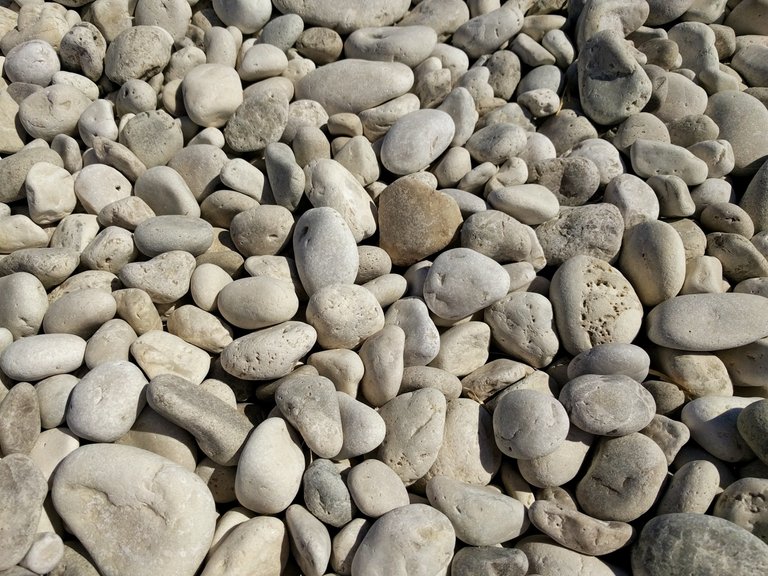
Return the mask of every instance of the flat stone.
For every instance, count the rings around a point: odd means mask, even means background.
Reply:
[[[64,460],[55,474],[52,492],[54,506],[69,528],[86,548],[102,573],[110,575],[129,573],[149,574],[171,570],[181,574],[193,575],[204,559],[214,533],[216,513],[214,501],[202,480],[193,473],[162,457],[130,446],[92,444],[78,449]]]
[[[376,106],[402,95],[409,91],[414,81],[413,73],[409,67],[398,62],[373,62],[364,60],[346,59],[319,67],[302,78],[296,88],[296,100],[309,99],[319,102],[329,115],[345,112],[357,113]],[[339,88],[350,83],[359,88],[351,92]]]
[[[659,516],[648,522],[643,529],[632,553],[632,572],[641,576],[660,576],[688,570],[717,573],[761,573],[768,569],[768,546],[758,538],[730,521],[703,514],[679,513]]]
[[[429,57],[437,42],[437,33],[432,27],[416,24],[407,26],[367,27],[358,29],[352,32],[345,43],[345,54],[347,58],[377,61],[385,61],[401,62],[413,68]]]
[[[765,327],[768,322],[768,311],[764,306],[762,297],[750,294],[726,293],[728,294],[694,294],[675,297],[660,304],[649,313],[647,319],[648,336],[654,343],[671,348],[694,351],[714,351],[739,347],[768,336],[768,331]],[[728,323],[722,323],[719,318],[729,318]]]
[[[264,276],[258,277],[242,278],[229,283],[218,292],[217,299],[217,306],[220,313],[227,321],[239,328],[250,330],[268,327],[291,319],[298,312],[299,302],[292,284],[287,281]]]
[[[16,453],[29,454],[35,444],[40,432],[40,412],[38,398],[34,387],[26,382],[19,382],[10,389],[5,397],[0,402],[0,450],[4,456]]]

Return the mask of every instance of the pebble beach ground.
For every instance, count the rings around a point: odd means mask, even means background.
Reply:
[[[0,0],[0,576],[609,576],[758,576],[768,568],[768,0]]]

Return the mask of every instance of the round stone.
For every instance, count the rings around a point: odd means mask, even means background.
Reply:
[[[448,147],[453,139],[455,130],[453,119],[446,112],[430,109],[423,109],[407,114],[402,117],[391,127],[382,141],[381,154],[381,161],[385,168],[394,174],[403,175],[412,173],[424,169],[442,154]]]
[[[536,390],[516,389],[503,394],[493,413],[493,427],[497,446],[505,454],[513,458],[527,460],[548,455],[558,448],[565,440],[569,429],[568,415],[562,405],[554,398]]]
[[[635,380],[625,375],[605,375],[585,374],[569,381],[561,390],[559,398],[573,424],[589,433],[602,436],[622,436],[643,430],[651,421],[655,413],[656,406],[652,395]]]

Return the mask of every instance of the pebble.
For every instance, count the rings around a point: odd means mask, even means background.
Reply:
[[[639,433],[632,433],[625,436],[613,438],[604,438],[598,443],[597,450],[587,471],[576,487],[576,495],[579,505],[585,513],[600,520],[630,522],[638,518],[651,508],[657,497],[667,474],[666,459],[661,449],[653,440]]]
[[[453,120],[449,114],[440,110],[419,110],[405,115],[398,119],[387,133],[382,142],[381,151],[381,162],[389,171],[399,175],[410,174],[425,168],[443,153],[447,149],[454,137],[455,129]],[[428,146],[412,146],[416,141],[420,142],[425,140],[429,142]]]
[[[760,167],[768,154],[768,145],[759,140],[755,140],[755,136],[768,125],[768,112],[757,99],[747,93],[730,90],[725,90],[712,95],[709,99],[704,113],[712,119],[719,126],[719,138],[727,140],[732,146],[735,162],[735,166],[732,172],[733,176],[752,176]]]
[[[359,264],[359,257],[354,236],[340,213],[330,207],[321,207],[308,210],[296,221],[293,237],[293,245],[297,268],[304,288],[310,296],[323,287],[337,283],[353,283],[357,275]]]
[[[742,478],[731,484],[719,495],[715,503],[714,516],[726,519],[745,529],[765,542],[768,537],[768,525],[765,520],[766,518],[765,499],[768,488],[768,480],[761,478],[749,478]]]
[[[655,402],[651,394],[635,380],[625,375],[603,375],[585,374],[569,381],[561,390],[559,399],[568,414],[571,422],[582,430],[599,436],[624,436],[641,430],[651,423],[655,413]]]
[[[197,466],[198,448],[194,437],[188,432],[170,421],[148,406],[145,406],[128,432],[118,439],[115,443],[132,446],[146,450],[164,457],[178,464],[187,470],[194,471],[205,480],[211,489],[215,500],[219,501],[211,486],[211,480],[207,480],[199,471],[205,465],[216,466],[212,460],[206,458]]]
[[[390,511],[409,504],[408,494],[400,479],[391,468],[379,460],[375,459],[369,459],[351,468],[348,473],[347,480],[349,491],[358,509],[367,516],[373,518],[378,518]]]
[[[339,348],[354,349],[384,327],[384,313],[378,302],[370,291],[358,285],[337,283],[326,286],[313,293],[308,302],[306,312],[306,320],[317,332],[318,341],[324,348]]]
[[[653,220],[637,224],[625,233],[622,250],[619,261],[619,266],[635,289],[641,302],[646,306],[655,306],[677,295],[684,285],[686,269],[685,249],[681,238],[671,226],[662,221]]]
[[[714,500],[719,490],[720,476],[717,467],[713,464],[705,460],[693,460],[683,465],[676,471],[658,505],[657,511],[658,515],[677,513],[690,513],[705,514]]]
[[[521,502],[509,496],[498,493],[489,488],[474,486],[443,476],[435,476],[427,483],[427,494],[430,504],[449,518],[459,540],[473,546],[483,546],[496,545],[519,536],[526,526],[526,510]]]
[[[493,425],[496,444],[503,453],[513,458],[527,460],[548,455],[558,448],[565,440],[569,429],[568,415],[563,407],[557,400],[535,390],[518,389],[509,391],[500,400],[493,413]]]
[[[642,315],[642,306],[633,288],[620,272],[604,261],[593,257],[581,255],[568,259],[554,274],[550,288],[550,295],[562,346],[572,354],[578,354],[599,344],[614,343],[630,343],[639,332]]]
[[[201,450],[216,463],[228,466],[236,464],[241,451],[252,428],[250,421],[227,403],[193,383],[172,374],[163,374],[151,379],[146,391],[147,400],[151,408],[170,421],[187,431],[194,436]]]
[[[676,513],[659,516],[649,521],[644,527],[632,554],[632,572],[644,576],[652,576],[672,573],[681,570],[751,573],[758,573],[768,568],[768,547],[758,538],[730,521],[708,515],[689,513]]]
[[[647,335],[654,343],[671,348],[694,351],[713,351],[739,347],[768,336],[768,331],[764,334],[762,311],[762,297],[756,295],[728,293],[729,294],[697,294],[678,296],[661,303],[647,315]],[[726,325],[717,320],[723,317],[730,318]]]
[[[360,383],[360,390],[367,401],[374,406],[381,406],[397,396],[402,378],[405,337],[404,331],[396,325],[386,325],[381,329],[367,338],[360,348],[359,355],[364,367],[364,373]]]
[[[4,528],[0,535],[0,542],[4,551],[0,564],[0,569],[8,570],[22,560],[34,542],[36,530],[48,488],[45,477],[30,457],[24,454],[10,454],[4,456],[0,462],[0,492],[3,496],[0,507],[0,519]]]
[[[307,99],[317,101],[329,115],[345,112],[357,113],[372,108],[408,92],[413,85],[414,79],[413,73],[409,67],[399,62],[376,62],[354,59],[346,59],[319,67],[302,78],[296,86],[296,100]],[[350,82],[359,88],[353,93],[339,90],[339,86]]]
[[[388,186],[380,195],[378,208],[379,246],[386,251],[394,264],[400,266],[408,266],[447,247],[453,239],[462,223],[462,217],[458,204],[450,197],[435,190],[425,183],[412,179],[400,179]],[[433,222],[426,231],[423,222]]]
[[[272,326],[291,319],[298,312],[299,302],[292,284],[288,281],[264,276],[259,277],[243,278],[228,283],[219,290],[216,299],[218,311],[225,319],[236,327],[251,330]]]
[[[29,455],[40,433],[40,412],[38,398],[34,387],[26,382],[20,382],[11,388],[0,403],[0,450],[5,455],[19,453]]]
[[[114,442],[129,431],[146,403],[145,392],[148,382],[141,370],[135,365],[125,361],[103,363],[91,370],[79,380],[70,393],[66,414],[67,427],[78,437],[96,442]]]
[[[523,539],[516,544],[516,549],[520,550],[527,556],[529,563],[529,574],[548,574],[553,568],[566,575],[569,571],[580,576],[589,574],[596,576],[608,576],[616,574],[616,570],[596,557],[584,555],[564,547],[547,537],[543,536],[532,536]],[[578,571],[574,572],[572,567],[578,567]]]
[[[547,264],[560,265],[570,258],[579,255],[591,256],[611,262],[618,255],[625,226],[620,210],[612,204],[606,203],[573,207],[562,207],[558,215],[536,227],[536,235],[546,258]],[[589,234],[583,235],[575,231],[590,230]]]
[[[65,423],[67,405],[70,394],[79,379],[73,375],[67,374],[50,376],[40,381],[34,386],[37,393],[41,425],[44,430],[55,428]]]
[[[411,504],[394,509],[376,520],[365,535],[357,548],[351,568],[351,575],[356,576],[364,574],[390,574],[394,576],[437,574],[446,569],[450,563],[456,538],[454,529],[450,521],[444,514],[433,508],[424,504]],[[431,536],[426,540],[420,536],[426,528]]]
[[[340,528],[349,523],[353,519],[356,509],[346,483],[332,461],[325,459],[316,459],[308,466],[302,480],[304,501],[307,508],[316,518],[329,525]]]
[[[285,525],[280,519],[266,516],[258,516],[246,520],[230,529],[208,557],[202,575],[207,576],[218,576],[230,573],[239,573],[257,565],[267,572],[279,573],[284,569],[289,551],[289,540]]]
[[[627,545],[634,536],[634,531],[631,525],[623,522],[607,521],[598,520],[575,510],[571,510],[553,501],[536,500],[529,509],[529,515],[532,523],[545,534],[560,544],[571,550],[591,556],[600,556],[611,553]]]
[[[568,379],[574,379],[580,376],[589,374],[598,375],[622,375],[627,376],[641,383],[645,380],[649,373],[651,359],[647,352],[635,344],[616,343],[608,343],[593,347],[575,356],[568,365],[567,370]]]
[[[379,413],[386,425],[386,432],[383,440],[377,451],[378,458],[394,470],[406,486],[411,484],[426,474],[436,460],[444,433],[446,408],[446,399],[437,389],[426,388],[398,395],[379,409]]]
[[[93,444],[76,449],[61,463],[54,477],[52,492],[54,506],[69,528],[86,548],[101,572],[111,574],[150,570],[163,572],[169,570],[193,575],[205,557],[214,531],[216,514],[214,501],[202,480],[191,472],[160,456],[129,446]],[[135,526],[142,526],[143,530],[136,532]],[[144,501],[151,498],[151,506]]]
[[[86,342],[78,336],[67,334],[41,334],[30,336],[17,340],[4,349],[0,357],[0,368],[5,375],[17,381],[39,381],[54,375],[72,372],[81,366],[84,357]]]
[[[143,289],[156,304],[169,304],[183,297],[189,290],[191,276],[196,264],[193,255],[185,251],[173,250],[158,255],[145,262],[131,262],[124,265],[119,272],[120,279],[126,287]]]
[[[437,356],[440,350],[440,335],[437,328],[429,315],[429,310],[422,299],[414,297],[408,297],[399,299],[389,306],[385,314],[385,324],[398,326],[404,331],[405,339],[403,354],[403,363],[405,367],[418,366],[426,366]]]
[[[11,332],[14,339],[37,334],[41,326],[48,307],[48,301],[45,289],[41,282],[33,275],[27,272],[18,272],[0,278],[0,289],[3,295],[0,299],[0,324]]]
[[[466,248],[455,248],[442,253],[432,264],[424,284],[424,298],[429,309],[439,316],[448,320],[458,320],[479,311],[498,300],[506,294],[510,281],[509,276],[499,264],[484,255]]]
[[[244,380],[271,380],[287,375],[293,368],[298,360],[306,355],[316,342],[317,333],[312,326],[298,321],[287,321],[272,327],[257,331],[238,338],[226,347],[220,357],[221,366],[228,374]]]
[[[740,412],[759,398],[746,398],[742,397],[710,395],[693,400],[684,407],[681,413],[681,420],[690,430],[691,438],[712,455],[726,462],[736,462],[745,461],[755,457],[747,442],[740,435],[737,426],[737,422]]]
[[[585,43],[578,59],[580,100],[586,114],[597,124],[608,125],[618,124],[630,116],[641,111],[651,98],[651,81],[632,55],[629,45],[624,41],[621,34],[614,30],[603,30],[592,35]]]
[[[181,377],[195,384],[201,383],[209,371],[211,360],[207,352],[170,333],[159,330],[151,330],[142,334],[131,344],[130,349],[131,354],[137,363],[150,379],[162,374],[169,374]]]
[[[275,514],[285,510],[298,494],[305,469],[304,456],[297,439],[291,433],[286,422],[280,418],[267,418],[252,431],[245,444],[237,468],[235,488],[238,501],[247,508],[259,514]]]

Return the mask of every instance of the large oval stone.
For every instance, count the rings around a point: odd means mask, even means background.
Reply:
[[[52,492],[54,506],[70,530],[86,548],[104,576],[173,574],[193,576],[210,548],[215,527],[216,513],[214,500],[207,486],[198,476],[165,458],[144,450],[125,445],[93,444],[78,448],[60,464],[54,476]]]
[[[722,294],[695,294],[679,296],[663,302],[651,310],[646,319],[648,338],[657,345],[680,350],[707,352],[734,348],[748,344],[768,336],[768,307],[763,296],[741,293],[724,293]]]

